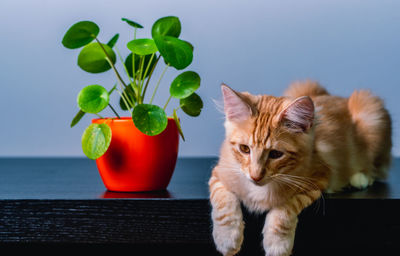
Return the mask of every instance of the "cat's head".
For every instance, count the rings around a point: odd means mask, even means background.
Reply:
[[[226,118],[225,122],[227,150],[235,164],[240,166],[241,171],[251,180],[256,184],[262,185],[267,183],[279,174],[296,175],[301,171],[303,165],[307,162],[312,150],[312,140],[313,134],[312,129],[314,118],[314,105],[311,99],[306,96],[293,99],[282,97],[276,97],[264,95],[252,95],[248,93],[240,93],[223,84],[221,87],[224,101],[224,110]]]

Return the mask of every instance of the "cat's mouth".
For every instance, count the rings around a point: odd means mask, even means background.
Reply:
[[[258,181],[251,180],[253,184],[257,185],[258,186],[262,186],[266,184],[266,182],[264,180]]]

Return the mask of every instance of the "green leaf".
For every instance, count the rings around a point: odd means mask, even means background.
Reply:
[[[170,36],[178,38],[181,32],[181,24],[179,20],[179,18],[172,16],[167,16],[169,17],[164,17],[159,19],[153,24],[152,29],[152,36],[153,38],[159,36]]]
[[[188,97],[180,100],[180,105],[183,111],[187,114],[194,117],[197,116],[199,116],[203,107],[203,103],[200,97],[195,92]]]
[[[103,110],[109,103],[109,94],[105,88],[99,85],[89,85],[82,89],[79,93],[77,99],[78,105],[81,110],[88,113],[97,113]]]
[[[197,90],[200,86],[200,76],[195,72],[191,71],[187,71],[183,73],[182,73],[175,78],[171,84],[170,89],[170,93],[174,98],[181,99],[185,98],[189,96]]]
[[[152,136],[160,134],[167,127],[168,121],[167,117],[163,109],[158,106],[149,104],[138,104],[134,109],[132,114],[132,118],[135,125],[140,131],[147,135]]]
[[[82,68],[85,71],[92,73],[100,73],[111,69],[110,65],[106,59],[106,55],[104,51],[106,51],[113,64],[116,62],[116,56],[113,50],[109,46],[105,44],[101,44],[102,48],[99,43],[92,43],[85,46],[81,51],[78,57],[78,66]]]
[[[176,109],[174,109],[173,112],[173,118],[175,122],[179,133],[183,140],[184,142],[185,140],[182,129],[181,128],[179,119],[176,113]]]
[[[194,50],[194,46],[190,43],[191,42],[185,41],[190,47],[193,52]]]
[[[136,39],[129,42],[128,41],[127,48],[130,50],[135,54],[140,55],[150,55],[158,51],[157,47],[154,41],[155,40],[149,39],[144,38],[142,39]]]
[[[71,128],[77,124],[82,118],[86,113],[81,110],[80,109],[73,119],[70,125]],[[117,84],[116,83],[110,91],[108,91],[108,93],[110,96],[112,93],[116,88]]]
[[[132,54],[133,53],[129,54],[125,60],[125,65],[128,71],[130,77],[133,77],[132,68]],[[135,54],[135,72],[137,73],[140,69],[140,56],[139,56]],[[150,74],[150,70],[151,71],[154,65],[156,65],[157,55],[154,55],[154,56],[151,62],[148,73],[146,75],[147,78]],[[150,61],[152,54],[144,56],[144,70],[145,70]]]
[[[194,47],[193,46],[190,42],[182,40],[183,41],[187,43],[190,47],[193,53],[194,50]],[[167,66],[169,64],[164,58],[164,62]]]
[[[136,102],[136,99],[135,94],[130,84],[124,89],[123,97],[126,94],[131,102]],[[127,106],[126,106],[125,102],[121,96],[120,99],[119,104],[122,110],[128,110]]]
[[[107,44],[110,48],[113,48],[117,41],[118,41],[119,37],[119,33],[116,34],[111,38]]]
[[[162,56],[167,63],[172,66],[179,70],[183,69],[190,65],[193,59],[193,51],[191,46],[188,42],[169,36],[156,36],[154,40],[159,51]]]
[[[86,45],[95,39],[99,33],[100,29],[99,29],[98,25],[93,22],[89,21],[83,21],[76,23],[70,27],[63,37],[62,43],[66,48],[73,49],[79,48]]]
[[[111,128],[105,123],[99,124],[95,123],[88,126],[85,130],[82,136],[81,143],[82,141],[82,149],[85,155],[89,158],[94,160],[102,156],[107,150],[111,142],[112,134]]]
[[[71,128],[77,124],[85,114],[86,113],[81,110],[79,110],[79,111],[75,116],[72,121],[70,125]]]
[[[131,26],[137,28],[143,28],[143,26],[137,23],[126,18],[122,18],[121,20],[124,21]]]

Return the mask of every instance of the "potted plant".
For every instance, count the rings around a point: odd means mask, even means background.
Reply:
[[[98,37],[100,29],[93,21],[81,21],[71,26],[63,37],[62,43],[66,48],[75,49],[83,47],[78,56],[78,66],[85,71],[92,73],[100,73],[113,69],[118,82],[108,90],[102,86],[97,84],[86,86],[78,93],[77,102],[80,110],[72,120],[71,127],[75,126],[87,112],[97,116],[82,134],[82,148],[85,155],[89,158],[95,160],[104,184],[109,191],[148,191],[165,189],[168,185],[175,167],[178,153],[179,135],[184,138],[177,112],[181,110],[190,116],[198,116],[203,106],[202,99],[194,92],[200,87],[200,77],[195,71],[186,71],[179,74],[172,82],[169,89],[170,95],[163,106],[154,105],[153,101],[165,73],[170,67],[180,70],[187,68],[191,64],[193,57],[193,47],[190,43],[179,38],[181,30],[181,23],[177,17],[169,16],[158,19],[153,25],[151,31],[152,38],[136,38],[137,30],[144,28],[140,24],[125,18],[121,19],[133,28],[133,40],[127,43],[130,53],[124,60],[115,45],[119,37],[118,33],[106,43],[102,43]],[[118,104],[122,110],[129,112],[129,117],[121,117],[110,102],[110,96],[114,91],[120,95]],[[151,83],[155,68],[161,63],[162,58],[166,66],[153,87]],[[179,99],[179,104],[168,117],[165,111],[172,98]],[[108,107],[113,111],[116,117],[102,117],[100,112]],[[116,67],[117,55],[121,61],[124,72],[125,80]],[[153,88],[153,93],[148,96],[149,88]]]

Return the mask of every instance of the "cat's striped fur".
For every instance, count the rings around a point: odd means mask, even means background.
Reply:
[[[332,192],[338,191],[349,185],[362,189],[373,183],[374,179],[385,178],[390,163],[391,139],[391,123],[388,111],[384,108],[382,100],[367,91],[356,91],[348,98],[332,96],[316,82],[307,81],[293,84],[287,90],[284,97],[277,97],[237,92],[222,84],[224,100],[226,138],[222,145],[219,161],[213,171],[209,181],[210,199],[212,206],[213,236],[217,248],[223,255],[234,255],[239,251],[242,243],[244,226],[240,204],[243,203],[250,211],[261,212],[268,211],[263,232],[263,244],[267,255],[290,255],[293,245],[298,213],[318,199],[323,191]]]

